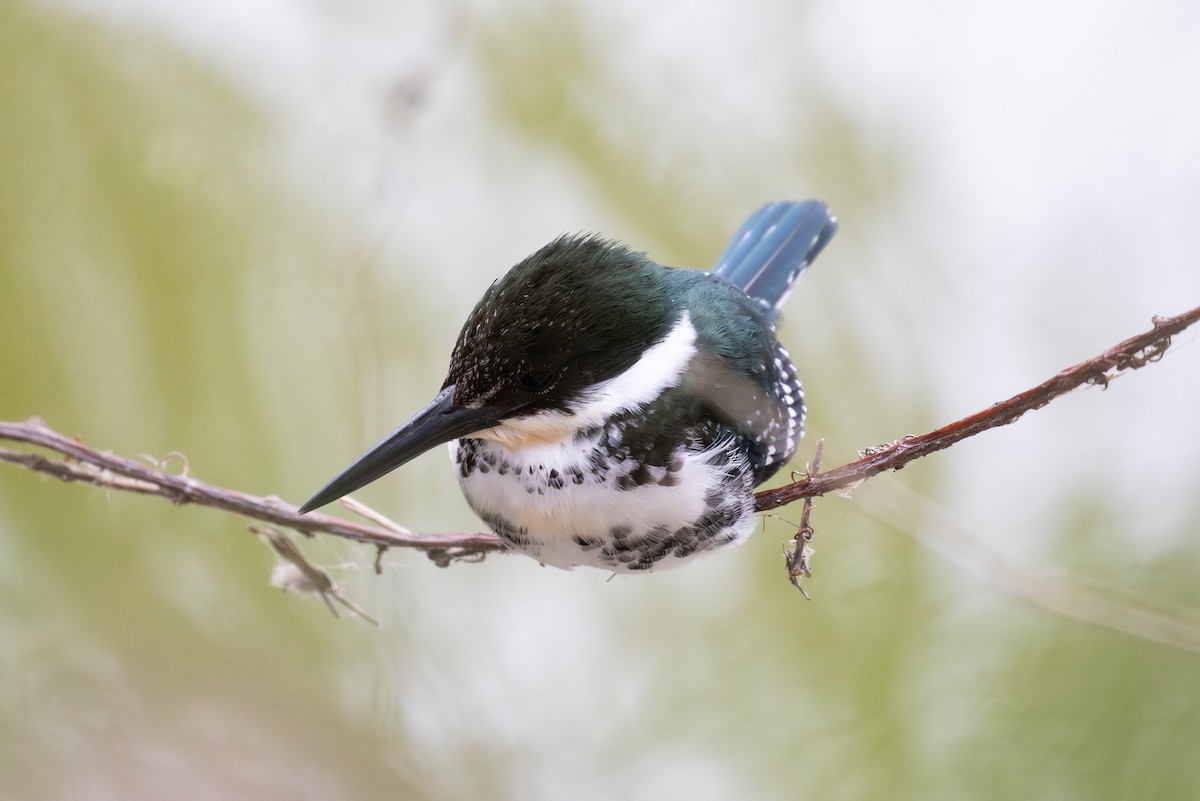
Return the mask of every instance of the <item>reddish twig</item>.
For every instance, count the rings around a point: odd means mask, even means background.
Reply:
[[[1142,367],[1161,358],[1170,345],[1172,337],[1200,320],[1200,306],[1177,316],[1152,319],[1153,328],[1118,344],[1093,358],[1066,369],[1039,385],[979,412],[922,435],[908,436],[888,446],[867,450],[859,460],[778,488],[756,493],[756,509],[762,511],[777,508],[801,499],[821,495],[855,485],[881,472],[900,469],[912,461],[943,449],[988,429],[1010,424],[1028,412],[1043,407],[1056,398],[1086,384],[1106,387],[1111,380],[1126,371]]]
[[[274,497],[261,497],[204,483],[187,475],[167,472],[142,462],[100,451],[50,429],[39,418],[23,422],[0,422],[0,439],[27,443],[56,453],[66,458],[55,459],[36,453],[0,449],[0,461],[5,461],[68,481],[167,498],[175,504],[193,504],[225,510],[251,519],[286,527],[307,535],[322,533],[371,544],[381,548],[401,547],[421,550],[441,566],[462,557],[475,557],[505,548],[497,536],[484,533],[426,535],[406,533],[398,527],[366,525],[319,513],[296,515],[297,507]]]

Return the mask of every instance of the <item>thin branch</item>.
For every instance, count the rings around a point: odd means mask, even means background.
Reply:
[[[411,533],[388,520],[386,525],[366,525],[319,513],[298,516],[295,506],[274,497],[261,497],[200,482],[188,475],[186,460],[175,455],[183,465],[183,473],[172,473],[144,462],[103,452],[58,433],[36,418],[23,422],[0,422],[0,441],[22,442],[51,452],[62,458],[54,458],[38,453],[0,448],[0,460],[67,481],[166,498],[176,504],[195,504],[224,510],[261,522],[290,528],[306,535],[321,533],[374,545],[382,550],[394,547],[418,549],[442,566],[463,558],[481,558],[488,553],[506,550],[499,538],[490,532],[429,535]],[[894,470],[987,429],[1009,424],[1025,414],[1086,383],[1104,386],[1117,375],[1160,359],[1171,343],[1171,337],[1200,320],[1200,306],[1176,317],[1154,319],[1152,329],[1118,344],[1094,358],[1067,369],[1038,386],[980,412],[926,434],[907,437],[891,445],[867,451],[859,460],[756,495],[757,510],[767,510],[855,485],[883,471]]]
[[[166,498],[176,504],[193,504],[221,509],[255,520],[289,528],[307,535],[322,533],[371,544],[381,548],[401,547],[421,550],[439,564],[505,549],[497,536],[484,533],[425,535],[408,533],[398,527],[366,525],[319,513],[296,515],[297,507],[274,497],[261,497],[204,483],[182,473],[171,473],[145,463],[97,450],[51,430],[38,417],[24,422],[0,422],[0,440],[16,441],[46,449],[65,458],[55,459],[40,454],[0,448],[0,460],[69,481]]]
[[[1120,374],[1159,360],[1170,346],[1172,337],[1200,320],[1200,306],[1174,317],[1152,319],[1153,328],[1118,344],[1095,357],[1066,369],[1039,385],[979,412],[922,435],[906,437],[892,444],[866,450],[859,460],[775,489],[756,493],[756,510],[761,511],[777,508],[803,498],[818,496],[856,485],[884,471],[898,470],[914,460],[944,449],[959,441],[989,429],[1013,423],[1027,412],[1043,407],[1056,398],[1086,384],[1104,387]]]

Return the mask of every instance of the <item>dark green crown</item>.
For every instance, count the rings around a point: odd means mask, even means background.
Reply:
[[[562,236],[520,262],[488,289],[465,323],[453,351],[445,386],[456,384],[455,400],[459,405],[496,404],[519,406],[528,411],[562,407],[587,387],[616,376],[634,364],[644,351],[665,335],[681,312],[676,271],[665,268],[623,245],[591,235]]]

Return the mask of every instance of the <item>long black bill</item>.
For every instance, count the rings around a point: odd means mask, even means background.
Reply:
[[[492,408],[473,408],[456,405],[453,401],[455,384],[446,387],[426,406],[379,443],[364,454],[299,508],[299,513],[303,514],[333,501],[374,481],[435,446],[496,425],[509,410]]]

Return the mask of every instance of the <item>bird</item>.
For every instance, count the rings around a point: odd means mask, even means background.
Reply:
[[[799,373],[775,332],[779,309],[803,272],[833,237],[838,222],[823,201],[768,202],[744,221],[710,271],[665,267],[623,244],[595,234],[562,235],[527,257],[490,285],[468,317],[451,352],[447,376],[433,400],[329,482],[299,509],[301,515],[365,486],[434,447],[448,443],[458,482],[470,508],[509,548],[561,569],[586,566],[623,574],[677,567],[694,556],[744,542],[755,529],[754,488],[776,474],[793,455],[804,432],[805,406]]]

